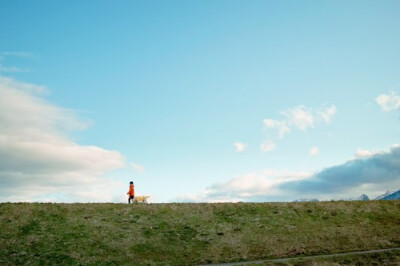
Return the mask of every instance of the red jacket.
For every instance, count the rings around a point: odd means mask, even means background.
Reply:
[[[127,194],[130,196],[134,196],[135,195],[134,192],[134,186],[135,185],[131,184],[129,190],[129,192]]]

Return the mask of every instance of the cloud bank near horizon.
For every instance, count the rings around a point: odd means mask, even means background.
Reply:
[[[394,145],[389,151],[372,152],[368,152],[368,156],[357,157],[342,164],[326,168],[316,173],[312,174],[304,172],[287,172],[268,169],[263,171],[251,173],[233,178],[224,183],[213,184],[204,191],[198,194],[188,195],[183,195],[175,199],[176,201],[191,202],[266,201],[291,201],[304,198],[318,198],[322,200],[339,199],[349,198],[358,196],[364,193],[374,196],[382,193],[390,188],[400,189],[400,145]]]
[[[45,201],[111,201],[115,197],[111,189],[119,186],[118,182],[104,177],[107,172],[125,166],[124,158],[119,152],[107,150],[100,147],[79,145],[70,138],[69,134],[74,131],[86,129],[90,123],[80,121],[72,110],[64,109],[47,102],[41,95],[46,91],[45,87],[21,82],[8,78],[0,76],[0,201],[32,201],[36,200]]]
[[[280,185],[280,189],[292,192],[299,192],[307,194],[324,194],[335,195],[361,187],[381,187],[386,184],[386,188],[400,187],[400,147],[394,145],[390,151],[385,151],[373,153],[368,157],[359,159],[350,160],[340,165],[329,167],[317,173],[310,178],[305,180],[289,182]]]

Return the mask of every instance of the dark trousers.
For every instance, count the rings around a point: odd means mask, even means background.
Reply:
[[[131,202],[131,199],[133,203],[134,196],[129,196],[128,200],[128,204],[132,203]]]

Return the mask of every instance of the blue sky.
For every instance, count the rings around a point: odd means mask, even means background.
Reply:
[[[103,201],[124,202],[129,181],[133,179],[138,194],[151,195],[153,202],[186,201],[270,201],[317,197],[323,199],[352,197],[362,193],[377,195],[388,189],[400,189],[400,166],[396,163],[370,168],[377,161],[397,161],[400,132],[400,17],[400,3],[396,1],[68,1],[1,1],[0,6],[0,118],[1,126],[0,165],[0,201],[48,201],[71,202]],[[333,166],[350,170],[346,173],[338,170],[341,190],[333,189],[332,180],[311,185],[315,190],[310,191],[310,182],[330,177],[329,173],[335,173]],[[363,167],[371,170],[365,178],[358,169]],[[304,182],[295,186],[289,182]]]

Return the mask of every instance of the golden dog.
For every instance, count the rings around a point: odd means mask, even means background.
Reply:
[[[138,203],[147,203],[147,199],[151,197],[149,196],[135,196],[133,202]]]

